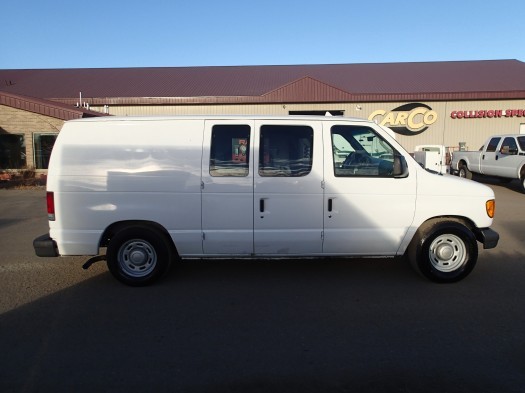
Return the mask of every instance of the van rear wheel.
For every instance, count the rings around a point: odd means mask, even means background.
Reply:
[[[451,221],[443,221],[420,229],[410,244],[408,251],[408,256],[413,268],[422,275],[434,282],[447,283],[459,281],[468,276],[476,265],[478,254],[477,242],[475,236],[469,228],[459,222]]]
[[[165,234],[158,230],[147,226],[132,226],[119,230],[111,239],[107,248],[107,262],[108,268],[114,277],[125,284],[133,286],[143,286],[151,284],[165,274],[169,269],[173,256],[172,248],[169,240]]]

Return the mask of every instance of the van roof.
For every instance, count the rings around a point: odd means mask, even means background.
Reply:
[[[496,134],[498,135],[493,135],[488,138],[490,139],[498,137],[502,138],[503,137],[525,137],[525,134]]]
[[[215,115],[171,115],[169,116],[114,116],[90,118],[72,120],[69,122],[108,122],[131,121],[155,121],[178,120],[266,120],[289,121],[296,120],[313,121],[323,121],[328,120],[332,121],[343,120],[348,121],[348,120],[367,123],[372,123],[372,121],[363,118],[359,118],[339,116],[300,115]]]

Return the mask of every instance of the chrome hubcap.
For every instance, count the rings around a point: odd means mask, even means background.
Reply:
[[[436,270],[443,272],[452,272],[462,267],[466,263],[467,257],[467,250],[464,242],[457,236],[450,234],[445,234],[437,237],[431,244],[429,250],[429,258],[432,265]]]
[[[436,253],[437,257],[441,260],[447,260],[451,259],[454,253],[454,251],[453,247],[449,244],[445,243],[446,244],[439,244],[436,249]]]
[[[152,245],[145,240],[133,239],[123,244],[119,251],[118,259],[120,267],[127,275],[135,277],[143,277],[151,273],[154,269],[157,263],[157,255]]]

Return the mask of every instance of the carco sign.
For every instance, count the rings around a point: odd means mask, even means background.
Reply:
[[[428,127],[436,122],[438,118],[437,113],[430,107],[422,103],[410,103],[398,107],[388,112],[384,110],[377,110],[371,113],[368,119],[382,125],[389,127],[395,132],[402,135],[415,135],[423,133]]]

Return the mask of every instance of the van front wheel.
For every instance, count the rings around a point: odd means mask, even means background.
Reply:
[[[163,233],[153,228],[142,226],[135,226],[122,229],[115,234],[109,242],[106,255],[108,268],[114,277],[125,284],[133,286],[143,286],[151,284],[167,272],[171,264],[172,256],[172,252],[169,241]]]
[[[458,222],[449,221],[445,222],[439,222],[429,227],[420,229],[413,240],[408,251],[409,255],[409,259],[414,269],[430,280],[443,283],[454,282],[461,280],[470,274],[476,264],[478,255],[477,242],[475,236],[470,229]]]

